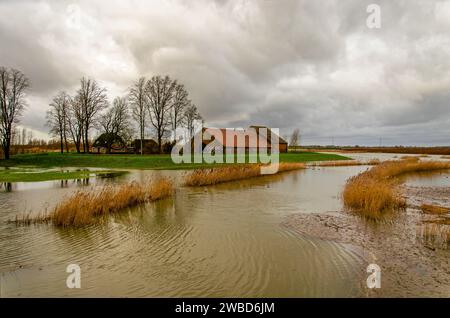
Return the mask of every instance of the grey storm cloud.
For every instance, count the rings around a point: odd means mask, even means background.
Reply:
[[[283,135],[287,135],[295,128],[300,128],[305,143],[327,144],[333,140],[338,144],[391,144],[449,144],[450,118],[450,1],[327,0],[191,1],[0,1],[0,12],[5,19],[0,19],[0,65],[18,68],[30,78],[32,85],[28,98],[29,107],[23,118],[23,125],[46,133],[45,112],[53,95],[62,89],[74,94],[81,76],[93,77],[107,87],[110,99],[125,94],[132,82],[141,76],[167,74],[185,84],[209,126],[243,127],[253,124],[263,124],[280,129]],[[381,29],[368,29],[366,7],[373,2],[381,7]]]

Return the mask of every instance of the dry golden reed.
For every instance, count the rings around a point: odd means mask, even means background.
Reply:
[[[432,243],[436,244],[436,243],[440,244],[449,245],[450,243],[450,227],[448,226],[442,225],[438,223],[425,223],[420,226],[417,231],[419,236],[426,242]]]
[[[83,190],[78,191],[64,201],[59,204],[50,212],[33,218],[28,215],[23,216],[21,219],[16,219],[16,223],[26,224],[40,222],[51,222],[57,226],[81,226],[90,224],[96,222],[99,217],[118,212],[126,208],[135,206],[144,203],[159,200],[171,196],[173,192],[173,184],[171,180],[164,178],[155,181],[142,184],[133,182],[117,186],[111,185],[105,186],[99,189]]]
[[[198,169],[187,175],[184,180],[184,185],[189,186],[201,186],[212,185],[220,183],[261,176],[261,164],[243,164],[241,165],[233,165],[209,169]],[[284,162],[279,164],[278,173],[281,172],[301,169],[305,168],[305,164],[301,163],[292,163]]]
[[[358,212],[370,218],[377,219],[381,218],[386,212],[406,207],[406,201],[402,196],[398,186],[399,182],[398,177],[406,173],[421,172],[426,172],[444,169],[450,169],[450,163],[441,161],[421,161],[416,157],[411,157],[396,161],[387,161],[355,176],[349,179],[344,188],[343,195],[343,199],[345,207]]]
[[[450,208],[438,206],[436,205],[426,204],[422,204],[421,207],[421,211],[422,209],[423,213],[430,214],[438,215],[450,213]]]

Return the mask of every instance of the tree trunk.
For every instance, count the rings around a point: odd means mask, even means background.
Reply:
[[[8,139],[6,142],[5,148],[4,146],[3,150],[4,154],[4,159],[6,160],[10,159],[10,143]]]
[[[89,153],[89,147],[88,134],[88,130],[86,127],[85,136],[85,152],[88,153]]]
[[[176,132],[177,130],[177,126],[176,122],[177,120],[177,116],[174,116],[174,122],[175,120],[174,127],[174,140],[176,144],[177,140],[177,136]]]
[[[79,138],[78,140],[74,140],[75,145],[77,153],[81,153],[81,142]]]
[[[69,148],[67,139],[67,135],[65,131],[64,133],[64,135],[63,139],[64,137],[64,142],[67,154],[68,152],[69,154]]]
[[[63,136],[62,131],[60,134],[60,151],[62,155],[64,153],[64,149]]]
[[[86,148],[85,152],[88,153],[89,153],[89,144],[88,133],[87,128],[85,134],[84,138],[86,143]]]
[[[85,144],[84,131],[81,132],[80,145],[80,152],[81,150],[81,142],[82,144],[82,148],[84,153],[85,151]]]
[[[159,153],[161,154],[163,153],[162,148],[162,135],[161,137],[158,133],[158,137]]]
[[[144,140],[143,142],[144,136],[144,128],[142,124],[141,125],[141,134],[140,138],[141,136],[140,145],[140,152],[142,156],[143,154],[143,146]]]

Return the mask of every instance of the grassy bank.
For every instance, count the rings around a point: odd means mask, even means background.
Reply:
[[[93,167],[117,169],[162,169],[166,170],[181,169],[190,169],[219,166],[225,164],[191,163],[174,164],[170,155],[111,155],[81,154],[71,153],[67,154],[53,153],[43,153],[41,154],[27,154],[15,155],[9,160],[0,160],[0,166],[7,167],[39,167],[43,168],[58,167]],[[280,153],[280,162],[306,162],[317,161],[340,160],[347,160],[350,158],[334,154],[306,152],[300,153]],[[244,159],[248,159],[247,155]]]
[[[20,168],[16,169],[0,169],[0,182],[33,182],[55,180],[83,179],[94,177],[106,177],[112,174],[117,175],[126,173],[126,171],[108,170],[88,170],[84,169],[67,171],[69,170],[34,171],[34,169],[23,169]]]
[[[399,177],[408,173],[427,172],[445,169],[450,169],[450,162],[438,161],[420,161],[418,157],[396,161],[388,161],[376,166],[349,179],[345,186],[343,194],[344,205],[349,209],[373,219],[380,219],[388,212],[406,207],[406,202],[397,186],[401,182]]]

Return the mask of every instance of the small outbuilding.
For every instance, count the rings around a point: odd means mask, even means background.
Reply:
[[[159,152],[159,148],[158,144],[155,140],[151,139],[144,139],[143,138],[142,143],[143,154],[158,154]],[[141,154],[141,139],[135,139],[132,144],[134,149],[134,153],[137,154]]]

